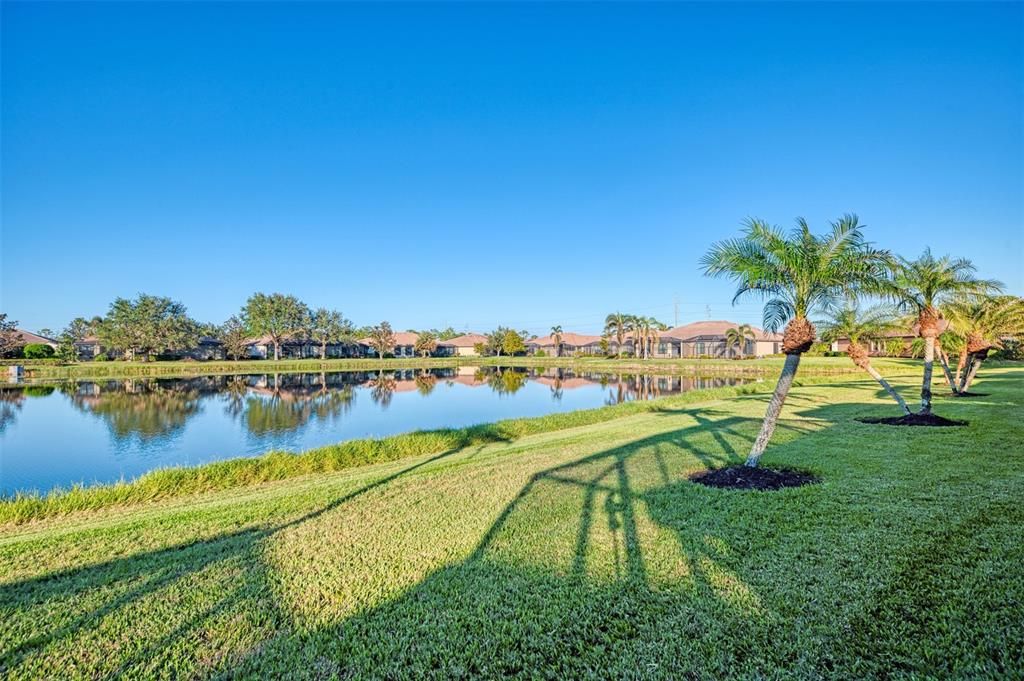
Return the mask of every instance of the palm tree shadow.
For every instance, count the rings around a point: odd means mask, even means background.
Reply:
[[[54,611],[55,606],[73,612],[58,622],[49,617],[29,620],[26,635],[0,651],[0,673],[10,672],[34,655],[76,637],[97,637],[106,618],[116,612],[127,613],[149,598],[167,598],[170,591],[179,599],[196,590],[218,594],[213,604],[178,622],[168,622],[170,630],[149,641],[135,642],[110,673],[121,674],[152,661],[155,656],[195,638],[214,618],[229,616],[240,618],[253,617],[272,629],[287,627],[289,618],[268,595],[273,593],[273,581],[263,554],[268,541],[284,531],[312,521],[365,494],[459,451],[454,448],[431,456],[334,499],[320,507],[285,522],[262,527],[252,527],[208,539],[172,546],[92,565],[3,585],[0,589],[0,610]],[[230,666],[231,658],[226,657],[219,666]]]
[[[305,665],[324,667],[342,678],[388,678],[409,675],[496,677],[528,673],[555,663],[584,666],[558,669],[560,677],[585,674],[586,654],[565,661],[564,649],[606,651],[642,644],[643,634],[665,624],[655,616],[713,619],[737,642],[731,654],[744,657],[741,635],[751,616],[763,608],[758,596],[737,572],[730,545],[751,528],[729,526],[729,495],[695,486],[679,474],[688,455],[707,465],[719,466],[740,460],[726,433],[745,441],[753,436],[733,428],[751,420],[732,416],[714,421],[700,414],[695,425],[643,438],[537,472],[516,492],[465,559],[437,570],[407,592],[333,625],[266,647],[242,668],[248,672],[292,662],[296,650],[311,651]],[[669,589],[651,582],[644,548],[656,527],[670,528],[678,540],[680,570],[687,576],[681,585]],[[523,546],[520,536],[546,516],[548,504],[576,507],[574,531],[551,528],[549,534],[561,537],[552,555],[536,556]],[[705,519],[717,514],[719,519],[698,533],[679,519],[691,515]],[[670,662],[675,649],[660,660],[685,675],[699,662]],[[645,458],[655,480],[642,483],[648,491],[638,491],[634,477],[645,474],[640,460]],[[716,448],[703,448],[691,441],[711,427]],[[524,660],[533,660],[533,666],[524,669]]]

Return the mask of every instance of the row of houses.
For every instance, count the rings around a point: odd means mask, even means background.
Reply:
[[[730,346],[726,339],[726,331],[737,327],[736,323],[728,321],[702,321],[676,327],[660,333],[651,342],[649,353],[653,358],[764,356],[780,352],[782,337],[753,327],[754,337],[746,340],[744,347]],[[616,338],[565,332],[558,338],[550,336],[532,338],[526,341],[527,355],[569,356],[639,355],[633,337],[625,338],[620,346]],[[438,343],[433,357],[466,357],[479,356],[481,347],[487,343],[487,337],[478,333],[468,333]],[[351,342],[328,344],[324,350],[327,358],[371,358],[377,355],[368,337]],[[279,355],[285,359],[320,358],[322,346],[310,340],[297,338],[282,342]],[[199,360],[222,359],[225,353],[222,344],[217,339],[204,337],[196,347],[175,355]],[[414,332],[396,332],[391,354],[398,358],[416,357],[415,345],[420,336]],[[107,353],[100,340],[93,335],[74,343],[80,358],[88,360]],[[247,346],[248,358],[265,359],[274,356],[273,342],[269,336],[251,339]]]
[[[737,323],[725,320],[692,322],[661,332],[650,342],[649,353],[652,358],[707,358],[758,357],[777,354],[781,351],[782,336],[751,326],[753,336],[740,346],[730,345],[726,338],[726,332],[737,327]],[[526,340],[527,355],[570,356],[639,355],[633,337],[625,337],[620,347],[616,338],[570,332],[564,332],[557,339],[551,335]],[[478,333],[468,333],[438,343],[433,357],[466,357],[479,356],[481,347],[487,343],[487,337]],[[326,351],[327,358],[374,358],[377,354],[368,337],[351,342],[327,344]],[[176,353],[175,357],[201,360],[225,359],[224,345],[215,338],[203,337],[195,348]],[[291,339],[281,344],[280,357],[287,359],[320,358],[321,345],[307,339]],[[904,352],[908,352],[917,333],[916,327],[905,331],[893,331],[881,338],[870,341],[869,350],[873,355],[891,352],[893,339],[903,341]],[[392,354],[398,358],[416,357],[415,345],[420,336],[414,332],[396,332]],[[98,337],[90,336],[74,343],[79,356],[86,361],[108,353]],[[248,357],[252,359],[272,358],[274,354],[272,339],[268,336],[251,339],[247,346]],[[41,343],[56,347],[56,341],[25,331],[19,331],[25,343]],[[845,339],[831,343],[833,351],[845,351],[849,344]]]

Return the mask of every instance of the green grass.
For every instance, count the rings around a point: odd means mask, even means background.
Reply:
[[[818,485],[769,493],[704,489],[685,480],[695,470],[741,461],[758,427],[767,396],[760,394],[622,413],[581,425],[356,468],[0,527],[0,675],[9,678],[197,678],[438,678],[520,676],[551,678],[850,678],[905,677],[1019,678],[1024,675],[1024,505],[1023,439],[1024,370],[985,370],[975,387],[989,397],[936,400],[938,413],[971,422],[955,429],[898,429],[857,423],[856,416],[897,414],[872,381],[846,376],[795,387],[764,463],[809,469],[823,479]],[[895,381],[908,397],[914,393],[912,376]]]
[[[765,375],[776,375],[782,366],[782,356],[745,360],[680,359],[660,359],[640,360],[633,358],[612,359],[600,358],[467,357],[396,359],[334,359],[218,361],[104,362],[84,362],[72,364],[14,362],[24,364],[26,377],[32,379],[77,379],[151,377],[180,377],[200,375],[277,372],[282,373],[331,371],[454,367],[459,366],[491,366],[560,367],[614,371],[643,371],[659,373],[697,373],[708,372]],[[855,373],[859,371],[847,357],[804,357],[801,368],[805,373],[835,374]],[[910,360],[879,358],[874,361],[880,369],[900,369],[921,364]]]

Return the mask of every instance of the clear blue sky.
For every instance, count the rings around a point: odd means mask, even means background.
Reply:
[[[336,307],[360,325],[387,319],[398,329],[450,325],[484,331],[500,323],[540,332],[559,322],[568,330],[597,331],[605,313],[619,308],[673,321],[673,296],[680,296],[681,321],[711,317],[759,322],[758,305],[730,308],[731,284],[702,278],[697,261],[712,241],[735,234],[746,215],[789,226],[798,214],[819,226],[847,211],[859,213],[876,243],[910,256],[926,246],[972,258],[984,276],[1002,279],[1012,293],[1024,293],[1024,65],[1022,4],[533,4],[374,5],[235,3],[20,4],[2,3],[2,309],[28,329],[62,327],[72,316],[103,314],[112,298],[146,292],[180,299],[200,321],[223,321],[255,290],[292,292],[310,304]]]

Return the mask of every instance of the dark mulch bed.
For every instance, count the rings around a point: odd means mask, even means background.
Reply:
[[[932,414],[921,414],[916,413],[897,417],[875,418],[859,418],[858,421],[869,424],[878,424],[898,426],[918,426],[945,427],[962,426],[967,425],[968,421],[954,420],[948,419]]]
[[[948,396],[953,397],[968,397],[966,398],[975,397],[986,397],[990,394],[986,393],[968,392],[950,393],[949,392]]]
[[[816,477],[808,473],[787,469],[753,468],[743,465],[725,468],[702,471],[690,476],[690,480],[696,483],[711,487],[720,488],[754,490],[776,490],[789,487],[797,487],[818,482]]]

